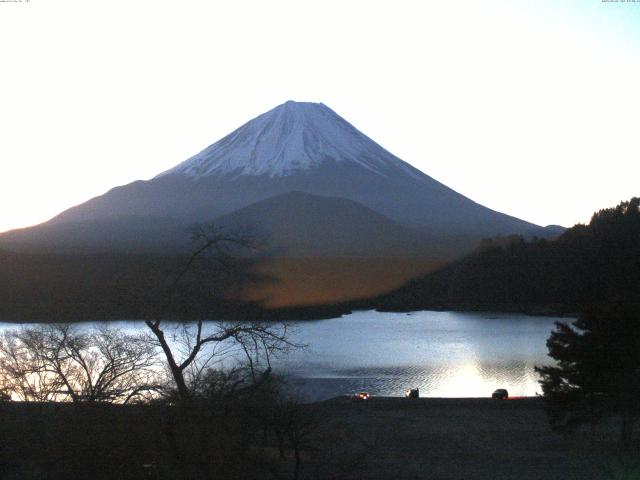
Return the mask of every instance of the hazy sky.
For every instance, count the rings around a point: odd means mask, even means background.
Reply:
[[[24,0],[20,3],[0,2],[0,230],[35,224],[117,185],[148,178],[175,165],[257,115],[289,99],[325,103],[391,152],[461,193],[489,207],[540,224],[586,222],[593,211],[640,194],[640,2],[591,0],[319,1],[189,1]]]

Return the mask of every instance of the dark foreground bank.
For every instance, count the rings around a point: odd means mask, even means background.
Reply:
[[[297,478],[370,479],[412,478],[419,479],[607,479],[604,469],[618,461],[603,435],[578,434],[563,436],[549,429],[541,399],[494,401],[487,399],[430,399],[374,398],[367,402],[355,403],[344,397],[307,405],[297,405],[295,416],[268,420],[273,413],[241,405],[228,405],[219,411],[193,414],[165,406],[120,406],[0,403],[0,463],[3,479],[91,479],[268,478],[296,478],[294,441],[299,449]],[[278,438],[277,431],[261,426],[295,422],[280,431],[286,438]],[[199,472],[196,478],[184,471]],[[191,469],[197,462],[203,469]]]

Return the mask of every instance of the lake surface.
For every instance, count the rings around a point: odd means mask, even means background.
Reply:
[[[426,311],[407,313],[388,313],[369,311],[361,311],[335,319],[299,322],[293,322],[295,342],[307,344],[307,348],[292,353],[273,362],[275,372],[288,374],[290,385],[296,388],[302,398],[308,400],[317,400],[364,390],[374,395],[402,396],[407,388],[420,388],[420,396],[443,397],[487,397],[497,388],[506,388],[512,396],[530,396],[540,392],[534,366],[552,363],[547,354],[546,341],[557,320],[572,321],[567,319],[508,314],[499,314]],[[136,330],[145,328],[142,322],[111,322],[114,327]],[[0,329],[17,327],[10,324],[0,324]]]
[[[364,311],[334,319],[301,323],[297,325],[296,339],[309,345],[305,351],[293,352],[278,365],[296,377],[295,385],[309,398],[318,399],[364,390],[376,395],[402,396],[407,388],[419,388],[421,396],[444,397],[487,397],[497,388],[506,388],[513,396],[530,396],[540,392],[534,366],[553,362],[547,355],[546,341],[556,321],[565,319],[508,314],[496,314],[424,311],[409,313],[389,313]]]

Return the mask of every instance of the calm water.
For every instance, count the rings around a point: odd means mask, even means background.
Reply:
[[[290,383],[297,388],[304,399],[315,400],[365,390],[375,395],[401,396],[407,388],[420,388],[420,396],[451,397],[488,397],[495,388],[507,388],[510,394],[517,396],[534,395],[540,391],[533,366],[550,363],[545,342],[553,328],[554,318],[507,314],[441,312],[385,313],[364,311],[334,319],[294,323],[294,336],[296,341],[308,345],[306,349],[294,352],[274,362],[276,372],[286,372],[290,377]],[[116,327],[135,330],[144,328],[143,322],[112,322]],[[0,329],[16,326],[8,324],[0,324]]]
[[[299,324],[296,337],[310,346],[304,351],[296,352],[281,362],[281,366],[297,378],[296,384],[304,394],[311,398],[325,398],[364,389],[374,394],[400,396],[408,387],[419,387],[421,396],[450,397],[466,397],[487,396],[497,388],[507,388],[512,396],[534,395],[540,391],[534,366],[551,363],[547,354],[546,341],[557,319],[519,315],[447,312],[382,313],[369,311],[356,313],[340,318]]]

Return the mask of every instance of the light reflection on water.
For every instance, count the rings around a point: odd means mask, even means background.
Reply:
[[[293,382],[304,395],[311,399],[326,398],[359,390],[366,390],[375,395],[401,396],[406,389],[419,387],[421,396],[448,397],[487,397],[497,388],[507,388],[512,396],[530,396],[540,392],[533,366],[550,363],[545,343],[557,318],[533,317],[524,315],[444,312],[384,313],[383,312],[359,312],[336,319],[297,324],[296,338],[310,346],[304,351],[296,352],[281,360],[279,365],[295,377]]]
[[[533,366],[551,363],[546,350],[546,341],[556,320],[572,321],[567,319],[508,314],[497,314],[425,311],[408,313],[391,313],[362,311],[334,319],[293,323],[294,341],[309,345],[306,349],[295,352],[274,361],[274,371],[289,374],[289,383],[296,388],[303,399],[317,400],[364,390],[374,395],[401,396],[407,388],[419,388],[421,396],[444,397],[487,397],[497,388],[506,388],[513,396],[530,396],[540,392]],[[143,322],[111,322],[111,326],[129,331],[139,331],[146,328]],[[0,330],[19,327],[11,324],[0,323]],[[84,326],[105,326],[104,322]]]

